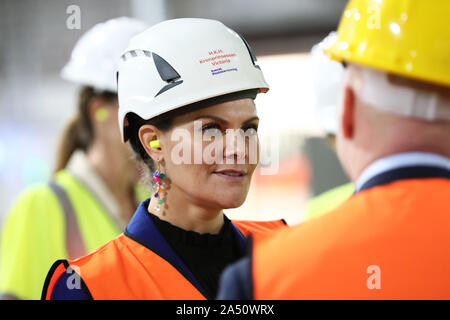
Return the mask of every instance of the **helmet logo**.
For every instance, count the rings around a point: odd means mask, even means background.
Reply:
[[[181,80],[177,80],[181,78],[178,72],[165,60],[161,57],[155,53],[150,52],[145,50],[132,50],[125,54],[121,57],[123,61],[126,61],[127,59],[144,55],[147,57],[153,58],[154,63],[159,75],[163,81],[167,82],[167,85],[160,89],[160,91],[154,96],[156,97],[166,91],[184,82]],[[118,72],[117,77],[118,79]]]
[[[253,64],[256,68],[261,69],[258,65],[256,65],[257,58],[256,57],[247,41],[246,42],[245,38],[240,35],[239,35],[241,39],[242,39],[246,46],[252,60]]]
[[[168,90],[182,83],[184,81],[182,80],[175,81],[178,79],[180,79],[180,75],[178,73],[168,62],[158,55],[154,53],[152,53],[152,55],[155,65],[162,80],[166,81],[168,84],[163,87],[155,96],[155,97]]]

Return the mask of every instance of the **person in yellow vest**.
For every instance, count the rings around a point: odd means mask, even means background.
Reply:
[[[149,196],[142,187],[135,187],[137,168],[129,152],[120,142],[120,135],[117,125],[117,113],[118,105],[115,82],[116,59],[125,48],[131,36],[147,28],[145,23],[126,17],[122,17],[98,24],[82,36],[74,48],[70,61],[62,70],[62,77],[71,82],[81,85],[77,113],[62,135],[56,161],[56,169],[50,184],[32,186],[25,190],[15,202],[7,217],[1,234],[0,289],[4,298],[39,299],[47,272],[54,260],[60,257],[76,258],[83,255],[116,236],[122,231],[131,217],[139,202]]]
[[[330,57],[346,64],[337,138],[338,155],[345,169],[355,184],[356,194],[333,211],[292,228],[287,228],[271,236],[254,239],[251,254],[225,270],[221,280],[221,288],[218,298],[226,299],[450,299],[450,254],[450,143],[450,31],[447,20],[450,9],[450,2],[445,0],[427,1],[402,0],[396,1],[351,0],[344,11],[338,30],[338,40],[326,50]]]
[[[42,294],[42,299],[212,299],[216,296],[219,276],[224,267],[238,259],[245,249],[245,236],[249,234],[263,234],[285,226],[284,221],[230,221],[224,213],[224,209],[240,207],[246,199],[252,175],[259,161],[259,152],[257,131],[259,122],[254,101],[256,95],[269,89],[254,55],[245,39],[217,20],[185,18],[164,21],[133,37],[121,58],[118,73],[119,121],[123,141],[129,143],[144,172],[152,197],[142,202],[123,234],[110,241],[87,256],[74,260],[58,260],[49,271]]]
[[[324,54],[323,49],[337,38],[337,33],[333,31],[319,43],[313,46],[310,55],[310,59],[313,77],[313,85],[315,96],[315,102],[314,111],[320,128],[325,132],[327,141],[330,147],[335,151],[335,143],[338,119],[338,100],[343,71],[342,65],[335,61],[331,60]],[[337,207],[350,197],[354,191],[354,187],[353,183],[349,182],[326,191],[314,197],[307,202],[305,212],[306,219],[315,218]]]

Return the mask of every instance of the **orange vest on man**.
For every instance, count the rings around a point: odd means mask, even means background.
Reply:
[[[251,255],[227,268],[222,275],[218,298],[225,299],[450,299],[450,279],[448,275],[450,268],[450,161],[446,159],[443,167],[418,166],[393,169],[374,176],[345,203],[326,215],[299,225],[253,241]]]
[[[215,297],[208,297],[195,277],[181,259],[169,245],[152,221],[146,209],[149,200],[142,203],[127,227],[125,232],[88,255],[72,261],[60,260],[54,264],[47,277],[41,299],[52,299],[52,294],[60,289],[64,290],[73,289],[68,299],[98,299],[102,300],[113,299],[139,300],[154,299],[160,300],[173,299],[206,299]],[[249,234],[256,234],[265,233],[279,228],[286,225],[283,220],[262,222],[246,221],[232,221],[236,239],[241,249],[245,249],[245,236]]]

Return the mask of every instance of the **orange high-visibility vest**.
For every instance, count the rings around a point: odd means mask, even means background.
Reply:
[[[138,210],[128,226],[125,232],[88,255],[72,261],[61,260],[55,263],[48,275],[43,293],[43,299],[51,299],[53,290],[59,278],[67,272],[79,275],[82,283],[82,288],[85,292],[85,296],[96,299],[206,299],[201,287],[190,271],[172,249],[167,244],[152,222],[146,211],[145,201]],[[281,221],[258,222],[232,221],[238,241],[245,240],[244,235],[263,233],[285,226],[285,222]]]
[[[292,228],[281,230],[273,237],[258,238],[254,240],[252,251],[253,299],[450,299],[450,179],[446,178],[424,178],[398,180],[391,183],[373,187],[353,195],[347,202],[328,214]]]
[[[49,284],[45,298],[49,300],[55,283],[63,273],[68,272],[68,267],[70,273],[75,272],[81,277],[91,297],[96,300],[125,299],[123,300],[166,299],[205,299],[201,292],[174,266],[169,262],[141,244],[123,234],[90,254],[79,259],[60,262],[55,271]]]

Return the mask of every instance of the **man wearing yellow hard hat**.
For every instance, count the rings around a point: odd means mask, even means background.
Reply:
[[[450,2],[446,0],[419,1],[411,0],[353,0],[348,3],[339,25],[337,41],[325,50],[329,56],[345,65],[337,138],[338,155],[345,169],[355,185],[355,194],[338,208],[320,217],[265,238],[253,240],[251,254],[224,271],[218,298],[236,299],[450,299],[450,279],[447,274],[450,269],[450,142],[450,29],[447,19],[450,13]]]

